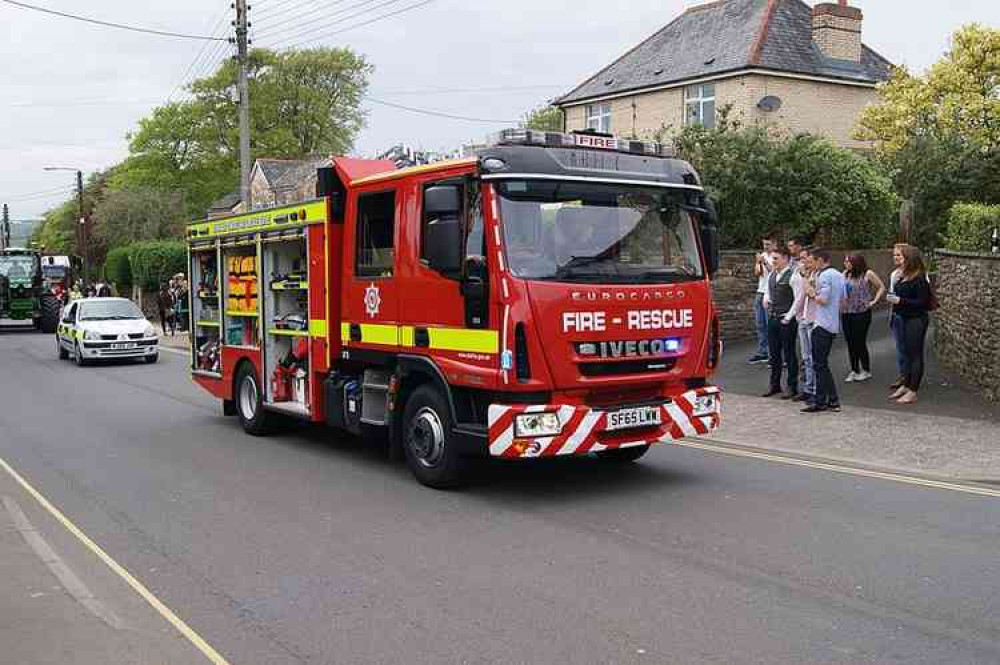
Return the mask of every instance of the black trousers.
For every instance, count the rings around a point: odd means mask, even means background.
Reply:
[[[922,382],[924,371],[924,362],[925,342],[929,324],[929,316],[925,313],[915,317],[901,317],[903,346],[904,350],[904,386],[913,391],[918,391]]]
[[[770,388],[777,390],[781,390],[781,377],[784,364],[787,364],[787,376],[788,392],[797,394],[799,376],[796,344],[798,329],[797,321],[793,320],[790,324],[783,324],[779,315],[768,316],[768,343],[770,359]]]
[[[839,398],[834,379],[829,364],[829,357],[836,335],[817,325],[812,332],[813,365],[816,378],[816,387],[815,404],[819,406],[839,406]]]
[[[863,371],[869,372],[871,368],[871,361],[867,343],[867,339],[872,320],[872,314],[869,310],[861,313],[846,313],[841,316],[843,332],[847,346],[851,370],[856,373]]]

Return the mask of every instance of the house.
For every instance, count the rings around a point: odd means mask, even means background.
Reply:
[[[588,129],[649,139],[665,130],[668,135],[693,122],[714,128],[719,109],[730,107],[730,117],[745,123],[769,123],[792,132],[809,132],[824,136],[843,148],[866,149],[871,146],[852,137],[861,110],[880,100],[876,85],[889,79],[893,64],[862,43],[863,11],[842,1],[811,6],[801,0],[720,0],[688,9],[665,27],[553,103],[564,110],[567,131]]]
[[[313,157],[301,160],[257,159],[251,171],[250,179],[251,209],[259,209],[289,204],[298,201],[314,198],[316,194],[317,169],[332,164],[328,157]]]

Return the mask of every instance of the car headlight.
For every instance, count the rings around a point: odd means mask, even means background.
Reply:
[[[717,396],[713,394],[698,395],[694,400],[693,409],[693,416],[697,417],[711,415],[717,411],[719,403]]]
[[[522,414],[515,417],[515,436],[518,438],[526,438],[556,436],[561,432],[562,426],[559,420],[557,413],[552,412],[538,413]]]
[[[84,340],[93,341],[98,341],[102,338],[100,334],[94,331],[90,330],[84,330]]]
[[[158,336],[155,328],[150,324],[148,324],[143,333],[144,337],[150,338]]]

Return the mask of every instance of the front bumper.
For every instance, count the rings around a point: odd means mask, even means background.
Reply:
[[[85,359],[92,360],[127,358],[144,358],[158,353],[158,339],[151,340],[139,340],[127,342],[96,342],[85,341],[81,343],[82,354]],[[134,345],[134,348],[114,348],[123,344]]]
[[[490,405],[488,415],[488,435],[490,456],[509,459],[539,458],[582,454],[668,442],[690,436],[706,435],[721,425],[721,393],[717,387],[710,386],[689,391],[672,400],[660,404],[662,425],[637,429],[607,431],[607,414],[616,409],[598,409],[586,406],[558,405]],[[562,431],[558,436],[537,438],[515,438],[514,418],[520,414],[546,411],[558,413]],[[715,410],[709,413],[694,415],[694,407],[697,396],[716,395]]]

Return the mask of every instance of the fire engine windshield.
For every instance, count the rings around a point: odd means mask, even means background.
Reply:
[[[703,273],[696,236],[695,218],[684,206],[684,194],[660,188],[552,181],[511,180],[498,183],[508,263],[513,274],[527,279],[575,282],[641,283],[681,282],[702,279]]]
[[[0,255],[0,275],[12,279],[28,279],[32,277],[36,268],[36,258],[30,255]]]

